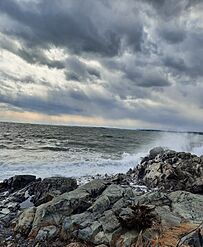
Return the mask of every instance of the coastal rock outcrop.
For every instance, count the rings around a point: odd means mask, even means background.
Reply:
[[[127,173],[93,180],[78,187],[75,178],[61,178],[55,177],[42,180],[35,180],[26,184],[18,190],[8,186],[8,190],[3,189],[0,195],[0,240],[6,246],[36,246],[40,247],[47,246],[70,246],[84,247],[88,246],[113,247],[157,246],[161,247],[178,246],[182,243],[192,247],[202,247],[203,215],[202,172],[203,159],[192,154],[167,150],[159,147],[151,150],[138,166]]]
[[[193,193],[203,194],[203,160],[199,157],[195,155],[189,153],[181,152],[177,152],[169,150],[164,150],[158,147],[155,151],[151,150],[149,155],[142,160],[141,164],[136,167],[131,173],[131,175],[137,183],[145,185],[149,188],[156,188],[160,189],[164,191],[171,191],[182,190],[189,191]]]
[[[179,191],[168,193],[158,192],[160,191],[146,193],[142,195],[138,194],[128,186],[124,187],[114,184],[107,185],[104,180],[94,180],[89,183],[82,186],[73,191],[60,195],[49,202],[41,205],[36,208],[34,219],[30,216],[30,221],[28,220],[30,213],[28,210],[19,219],[15,228],[15,232],[27,232],[29,237],[38,242],[43,242],[53,239],[57,236],[61,236],[62,240],[78,239],[95,245],[104,244],[108,246],[124,246],[129,247],[136,242],[141,231],[142,233],[142,242],[147,244],[148,240],[152,240],[164,230],[170,227],[175,227],[186,221],[195,226],[200,223],[203,218],[203,196],[193,194],[189,192]],[[32,227],[29,226],[32,221]]]

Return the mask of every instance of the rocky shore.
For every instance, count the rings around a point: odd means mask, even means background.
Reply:
[[[55,177],[39,179],[31,175],[18,175],[0,183],[0,246],[15,247],[53,246],[80,247],[96,246],[101,247],[109,246],[114,247],[141,247],[148,246],[161,247],[186,246],[203,247],[203,156],[199,157],[190,153],[176,152],[158,147],[151,150],[148,156],[144,157],[139,165],[125,173],[94,180],[79,186],[74,178],[62,177]]]

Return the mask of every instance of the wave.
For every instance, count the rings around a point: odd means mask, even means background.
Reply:
[[[150,149],[156,146],[160,146],[177,151],[190,152],[199,156],[203,155],[203,136],[187,133],[159,133],[155,139],[148,143],[144,143],[133,152],[124,152],[121,158],[108,158],[104,157],[101,149],[100,153],[92,153],[88,151],[83,153],[79,152],[72,153],[67,147],[45,146],[40,148],[53,151],[68,151],[70,152],[59,153],[55,153],[47,155],[47,153],[40,154],[46,156],[42,157],[38,152],[39,157],[36,158],[36,153],[30,153],[30,159],[24,160],[24,162],[13,160],[9,162],[6,158],[0,160],[0,180],[4,179],[17,174],[32,174],[43,178],[53,176],[70,176],[78,178],[88,176],[94,176],[97,174],[103,175],[108,174],[125,173],[131,168],[135,167],[143,157],[147,155]],[[20,159],[22,156],[18,151]],[[22,158],[26,158],[26,156]]]
[[[54,162],[50,162],[44,163],[40,161],[36,161],[31,163],[25,164],[6,164],[0,163],[0,180],[19,174],[32,174],[42,178],[46,177],[55,176],[64,176],[69,177],[69,176],[78,178],[83,177],[90,176],[94,176],[97,174],[103,175],[108,174],[125,173],[131,168],[135,166],[139,163],[140,159],[140,154],[136,154],[132,155],[125,152],[120,160],[106,159],[98,159],[94,161],[88,161],[66,162],[64,161],[59,163],[58,161]]]
[[[48,150],[58,152],[64,152],[69,151],[70,148],[64,147],[50,146],[46,146],[39,148],[43,150]]]
[[[1,144],[0,147],[0,149],[8,149],[8,146]]]
[[[107,135],[103,134],[102,136],[101,134],[101,137],[106,138],[114,138],[114,136],[112,135]]]
[[[21,145],[14,145],[16,146],[10,145],[11,146],[2,144],[0,145],[0,149],[4,149],[13,150],[17,150],[25,148]]]
[[[199,156],[203,155],[203,138],[201,135],[190,133],[173,133],[168,132],[164,133],[161,133],[160,138],[157,139],[148,145],[148,150],[156,146],[160,146],[164,147],[168,149],[174,150],[180,152],[189,152],[195,154]]]

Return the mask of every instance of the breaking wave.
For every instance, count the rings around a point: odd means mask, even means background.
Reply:
[[[0,146],[1,151],[0,156],[0,180],[19,174],[33,174],[39,177],[62,176],[70,176],[78,178],[88,176],[94,176],[97,174],[105,175],[106,174],[124,173],[138,164],[142,158],[148,154],[149,150],[157,146],[161,146],[165,148],[183,152],[190,152],[199,156],[203,155],[203,135],[188,133],[160,132],[153,133],[140,133],[136,134],[133,139],[130,132],[127,138],[125,136],[126,132],[119,130],[115,138],[115,132],[98,135],[104,137],[105,141],[101,142],[93,135],[91,137],[94,142],[87,143],[80,138],[79,141],[86,147],[84,148],[79,145],[72,144],[72,142],[65,142],[64,147],[60,139],[57,140],[61,146],[53,145],[53,143],[49,144],[50,141],[47,141],[47,145],[39,145],[39,148],[36,148],[41,141],[37,140],[32,147],[28,145],[21,149],[18,145],[8,149],[6,145],[2,144]],[[150,135],[150,139],[144,139],[144,135]],[[94,147],[93,143],[95,143],[95,149],[88,148],[92,146]],[[65,137],[63,137],[63,142],[65,141]],[[71,149],[67,144],[71,145]],[[78,138],[75,142],[78,143]]]

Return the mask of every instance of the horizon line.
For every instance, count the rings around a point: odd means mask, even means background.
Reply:
[[[107,126],[89,125],[71,125],[67,124],[45,123],[32,122],[10,121],[6,121],[0,120],[0,123],[15,124],[22,124],[39,125],[49,126],[66,127],[73,127],[96,128],[116,129],[125,130],[143,131],[166,132],[177,133],[181,133],[198,134],[203,135],[203,132],[201,131],[192,131],[182,130],[184,131],[176,130],[159,129],[147,128],[138,128],[120,127]]]

